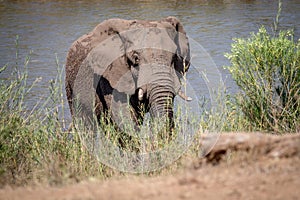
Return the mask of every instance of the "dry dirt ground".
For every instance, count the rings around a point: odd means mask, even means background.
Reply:
[[[120,199],[124,200],[145,199],[213,199],[231,200],[238,199],[300,199],[300,134],[295,134],[279,136],[255,133],[227,133],[221,135],[217,143],[207,156],[201,159],[186,159],[187,166],[181,170],[171,175],[162,175],[154,177],[130,176],[103,181],[91,180],[72,185],[57,187],[42,186],[32,187],[24,187],[14,188],[6,187],[0,190],[0,199],[20,199],[24,200],[35,199],[51,199],[76,200],[83,199],[88,200],[101,199]]]

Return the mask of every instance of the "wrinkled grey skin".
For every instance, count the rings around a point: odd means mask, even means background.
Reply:
[[[104,113],[109,114],[112,120],[118,124],[123,123],[118,112],[122,110],[122,116],[132,121],[137,125],[141,124],[143,120],[145,112],[150,112],[150,116],[155,118],[164,116],[168,116],[172,125],[173,113],[173,100],[176,94],[180,93],[180,79],[188,69],[190,57],[190,53],[188,39],[181,23],[174,17],[169,17],[159,21],[144,21],[134,20],[112,19],[107,20],[101,23],[90,33],[81,37],[73,43],[68,53],[66,65],[66,93],[72,116],[78,115],[80,118],[91,119],[93,114],[96,114],[98,121]],[[80,111],[76,110],[78,107]]]

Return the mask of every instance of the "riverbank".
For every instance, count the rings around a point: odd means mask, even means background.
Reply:
[[[157,175],[152,177],[143,175],[137,176],[130,175],[106,180],[88,179],[75,184],[53,187],[40,185],[34,186],[25,186],[14,188],[8,186],[0,189],[0,199],[23,199],[21,200],[34,199],[132,199],[226,199],[298,199],[300,194],[298,190],[300,183],[300,133],[296,134],[276,135],[257,133],[222,133],[217,143],[207,156],[201,159],[184,156],[183,158],[185,166],[171,175]],[[210,139],[208,137],[204,137],[203,142]]]

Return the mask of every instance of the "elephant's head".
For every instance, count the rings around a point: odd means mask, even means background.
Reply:
[[[169,17],[160,21],[147,21],[129,20],[113,19],[107,20],[96,27],[90,35],[93,41],[90,43],[91,49],[82,65],[93,70],[94,76],[94,82],[93,84],[100,102],[105,103],[104,107],[112,110],[112,116],[118,120],[119,116],[118,112],[122,110],[123,114],[133,116],[137,119],[143,116],[142,111],[139,110],[139,105],[144,104],[146,113],[148,110],[153,118],[165,116],[172,120],[173,116],[173,100],[176,94],[183,95],[180,91],[180,79],[188,69],[189,65],[190,55],[188,39],[181,23],[174,17]],[[128,103],[132,107],[133,112],[128,111]]]

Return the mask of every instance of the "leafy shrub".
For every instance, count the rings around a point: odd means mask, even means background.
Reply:
[[[256,34],[252,33],[248,39],[235,39],[232,45],[231,52],[225,55],[231,61],[231,66],[226,67],[230,72],[233,78],[242,91],[235,96],[235,102],[242,112],[247,121],[256,129],[279,132],[291,132],[300,131],[300,40],[297,42],[294,41],[294,34],[292,30],[280,31],[278,35],[271,35],[266,31],[265,27],[261,27]]]

